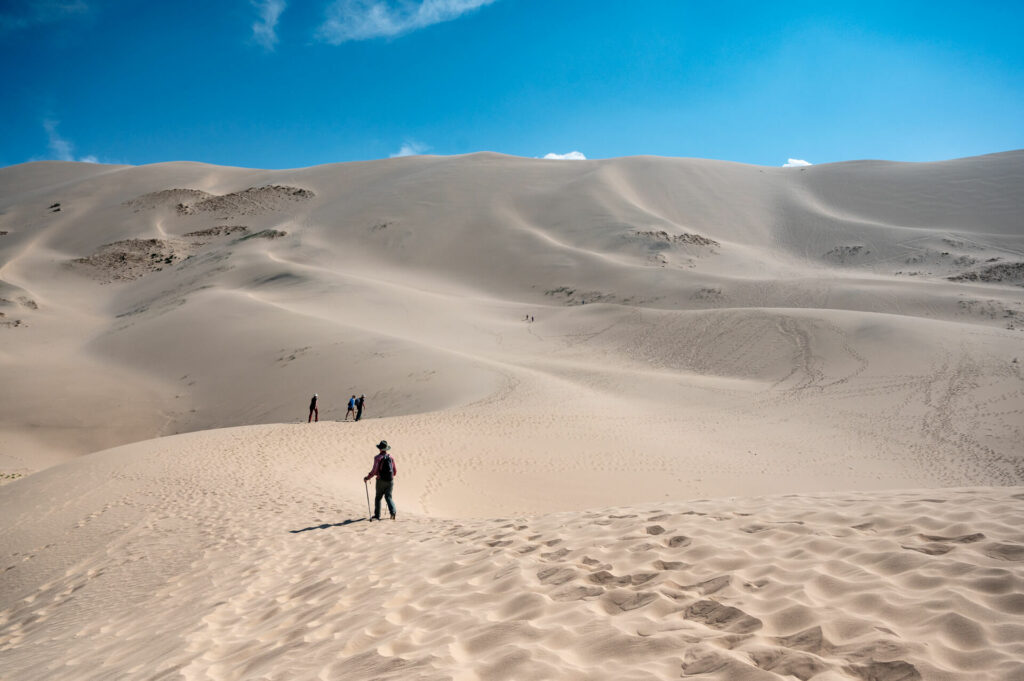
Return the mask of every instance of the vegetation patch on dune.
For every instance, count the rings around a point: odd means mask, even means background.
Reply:
[[[652,302],[656,298],[649,298],[641,299],[633,296],[621,297],[615,294],[596,290],[583,291],[572,287],[561,286],[554,289],[546,290],[544,295],[564,301],[568,305],[581,305],[589,303],[642,304]]]
[[[853,260],[859,260],[872,252],[862,245],[839,245],[824,254],[825,258],[837,263],[844,264]]]
[[[182,236],[192,239],[195,245],[201,245],[208,243],[205,239],[227,236],[237,233],[244,233],[248,232],[248,227],[241,225],[220,225],[189,232]]]
[[[253,214],[278,211],[286,204],[311,199],[316,195],[308,189],[277,185],[268,185],[260,187],[255,187],[219,196],[211,196],[184,208],[178,213],[189,214],[203,212],[238,214]]]
[[[716,301],[722,298],[723,294],[721,287],[702,287],[696,291],[692,297],[696,300],[701,300]]]
[[[132,239],[122,240],[103,245],[89,256],[71,260],[72,266],[84,268],[87,274],[103,283],[134,280],[151,273],[162,271],[167,266],[192,258],[200,248],[210,243],[214,239],[240,233],[248,233],[248,227],[241,225],[219,225],[186,233],[179,239]],[[243,237],[238,241],[253,237],[271,239],[284,236],[285,232],[277,230],[263,230]]]
[[[255,233],[246,235],[238,239],[236,243],[256,238],[265,239],[274,239],[286,236],[287,232],[281,230],[271,229],[266,229]]]
[[[13,318],[4,312],[0,312],[0,327],[9,328],[15,328],[27,326],[24,320],[20,318]],[[31,310],[38,310],[39,306],[35,301],[25,296],[19,296],[17,300],[17,306]],[[0,306],[14,306],[15,302],[5,298],[0,298]]]
[[[72,265],[86,268],[92,277],[104,283],[133,280],[155,271],[161,271],[165,265],[169,265],[183,258],[190,249],[186,242],[157,239],[128,239],[110,243],[102,246],[89,256],[72,260]]]
[[[6,314],[0,311],[0,326],[7,328],[14,328],[18,327],[23,326],[23,321],[20,319],[11,319],[7,318]]]
[[[1001,263],[989,266],[977,271],[967,272],[949,277],[950,281],[965,281],[991,283],[1001,283],[1006,282],[1020,284],[1024,283],[1024,262],[1016,262],[1012,263]]]
[[[650,242],[667,244],[690,245],[705,247],[720,246],[719,242],[707,237],[693,233],[671,234],[664,230],[638,231],[631,232],[630,237]]]
[[[252,187],[236,192],[218,195],[200,190],[185,188],[169,189],[146,194],[121,204],[136,209],[135,211],[173,206],[178,214],[184,216],[206,213],[213,213],[226,215],[255,214],[279,211],[291,203],[303,201],[313,198],[316,194],[309,189],[279,185],[265,185],[258,187]]]
[[[185,188],[172,188],[164,190],[148,193],[131,200],[125,201],[122,205],[139,211],[153,209],[176,203],[178,207],[201,201],[212,196],[210,193],[200,190]]]

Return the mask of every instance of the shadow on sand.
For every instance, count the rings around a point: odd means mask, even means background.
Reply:
[[[297,530],[289,530],[290,533],[298,533],[307,531],[328,529],[334,527],[341,527],[366,520],[366,518],[357,518],[355,519],[348,519],[342,522],[336,523],[326,523]]]

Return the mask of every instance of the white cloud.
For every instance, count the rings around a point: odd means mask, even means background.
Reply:
[[[336,45],[349,41],[396,36],[435,24],[453,20],[467,12],[492,3],[497,0],[335,0],[327,9],[327,18],[317,31],[317,36],[326,42]]]
[[[90,6],[83,0],[13,0],[3,3],[3,8],[0,12],[0,31],[23,29],[36,25],[54,23],[75,16],[87,15],[90,11]]]
[[[93,155],[84,156],[77,159],[74,156],[72,143],[60,136],[57,130],[58,122],[51,119],[43,120],[43,124],[48,136],[48,144],[51,155],[62,161],[75,161],[91,163],[99,163],[97,157]]]
[[[390,154],[390,158],[404,157],[409,156],[418,155],[430,149],[430,147],[421,143],[413,141],[410,141],[403,144],[398,152]]]
[[[576,151],[571,151],[564,154],[548,153],[542,158],[550,160],[586,160],[585,156],[582,152]]]
[[[799,159],[789,158],[787,162],[781,167],[798,167],[809,166],[814,165],[806,160]]]
[[[252,24],[253,39],[266,49],[273,51],[278,41],[278,37],[276,33],[276,27],[280,16],[287,6],[286,0],[251,0],[252,5],[259,11],[259,21]]]
[[[57,132],[57,122],[52,120],[44,120],[43,125],[48,135],[49,141],[49,148],[51,152],[58,160],[67,161],[73,161],[72,147],[71,143],[61,137]]]

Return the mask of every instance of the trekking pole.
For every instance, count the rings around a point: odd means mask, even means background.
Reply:
[[[367,481],[364,480],[364,487],[366,491],[366,495],[368,508],[368,517],[371,517],[371,510],[368,492],[368,485]]]

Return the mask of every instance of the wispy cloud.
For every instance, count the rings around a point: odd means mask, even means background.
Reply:
[[[430,147],[421,143],[413,141],[406,141],[400,148],[398,152],[390,154],[391,158],[403,157],[417,155],[421,154],[430,149]]]
[[[799,159],[789,158],[787,162],[781,167],[798,167],[809,166],[814,165],[806,160]]]
[[[327,8],[327,18],[317,31],[317,37],[326,42],[337,45],[345,42],[375,38],[397,36],[435,24],[453,20],[468,12],[492,3],[497,0],[336,0]]]
[[[76,159],[74,155],[74,148],[73,144],[64,138],[58,133],[57,128],[60,122],[50,119],[43,120],[43,126],[47,133],[48,137],[48,143],[50,154],[58,160],[65,161],[75,161],[91,163],[99,163],[98,158],[93,155],[87,155]]]
[[[548,153],[542,158],[550,160],[586,160],[585,155],[579,151],[571,151],[564,154]]]
[[[37,25],[53,23],[72,17],[87,15],[90,11],[89,4],[83,0],[11,0],[3,2],[0,11],[0,32],[27,28]]]
[[[259,21],[252,23],[253,39],[269,51],[273,51],[278,41],[276,27],[280,16],[287,6],[286,0],[251,0],[252,5],[259,11]]]

